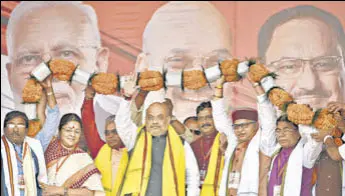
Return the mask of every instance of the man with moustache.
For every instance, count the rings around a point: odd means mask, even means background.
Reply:
[[[215,122],[215,127],[217,130],[226,134],[228,139],[228,146],[225,155],[225,161],[219,192],[219,196],[240,195],[258,195],[259,190],[259,150],[261,141],[260,136],[262,132],[274,130],[274,123],[275,123],[269,115],[272,111],[273,107],[266,97],[262,88],[255,85],[252,86],[257,90],[258,98],[258,111],[250,108],[237,109],[232,112],[232,120],[228,119],[223,102],[224,102],[223,95],[224,76],[217,80],[213,101],[211,101],[212,107],[212,115]]]
[[[198,128],[201,132],[202,136],[191,144],[191,146],[195,155],[196,156],[199,168],[201,189],[201,195],[204,196],[218,195],[218,191],[220,182],[222,177],[222,173],[224,158],[222,154],[221,148],[220,139],[221,134],[215,129],[212,113],[212,109],[211,102],[203,102],[198,106],[196,111],[197,115],[197,122]]]
[[[23,105],[20,104],[22,91],[24,85],[32,70],[42,62],[43,56],[49,54],[51,58],[68,60],[79,66],[80,69],[89,73],[100,72],[106,72],[108,64],[108,57],[109,53],[108,49],[101,46],[101,41],[98,27],[96,14],[92,7],[85,5],[80,2],[65,1],[61,2],[50,1],[44,2],[24,2],[19,3],[12,12],[8,23],[6,40],[8,49],[9,62],[7,66],[8,77],[11,88],[16,109],[23,111]],[[52,86],[55,90],[58,104],[61,110],[61,115],[66,113],[75,112],[79,113],[83,100],[83,95],[82,90],[86,87],[74,81],[70,84],[66,82],[54,81]],[[111,114],[109,111],[116,110],[116,104],[118,99],[114,96],[109,96],[97,95],[94,102],[96,114],[96,118],[98,130],[104,129],[104,119]],[[87,149],[83,135],[80,144],[83,149]],[[100,133],[102,139],[104,133]],[[65,14],[61,15],[62,11]]]
[[[169,72],[174,73],[181,72],[183,68],[190,69],[197,69],[201,70],[201,65],[206,69],[210,67],[217,66],[220,59],[225,59],[230,57],[231,45],[231,37],[228,25],[223,15],[209,2],[198,1],[200,2],[173,1],[168,3],[157,9],[146,26],[143,35],[143,53],[146,54],[146,59],[150,66],[149,69],[162,71],[163,67]],[[194,111],[201,102],[210,100],[212,97],[212,89],[207,86],[197,90],[189,90],[181,91],[181,86],[169,86],[165,94],[163,89],[149,93],[144,108],[144,112],[150,104],[160,99],[167,97],[171,99],[175,109],[175,117],[182,122],[188,117],[195,115]],[[225,98],[229,98],[227,90]],[[210,86],[214,86],[213,82]]]
[[[95,91],[92,86],[88,86],[85,90],[85,97],[82,109],[82,119],[85,135],[90,152],[92,158],[95,159],[95,164],[98,169],[101,173],[102,177],[102,184],[107,196],[115,195],[118,194],[119,188],[123,180],[125,171],[128,161],[128,153],[120,137],[117,132],[115,121],[115,115],[109,116],[106,120],[105,127],[105,131],[104,131],[106,143],[102,141],[100,137],[96,126],[94,109],[93,106],[93,100],[95,95]]]
[[[124,182],[121,189],[121,195],[151,195],[149,196],[185,195],[186,190],[189,196],[199,195],[199,174],[196,160],[190,145],[179,137],[174,128],[170,125],[171,119],[171,113],[166,103],[161,103],[157,102],[150,105],[146,112],[145,124],[138,128],[132,121],[130,117],[130,102],[123,100],[117,113],[115,121],[119,135],[132,155],[131,156],[126,172]]]
[[[294,98],[299,103],[309,104],[313,108],[318,108],[325,107],[327,102],[334,101],[345,101],[344,91],[345,81],[344,60],[345,36],[342,25],[336,17],[329,13],[312,6],[304,5],[286,9],[270,17],[262,27],[259,34],[258,43],[259,56],[265,57],[266,64],[270,70],[276,72],[279,76],[276,81],[277,85],[287,90]],[[332,160],[324,149],[317,162],[316,166],[323,169],[317,171],[316,195],[336,195],[341,192],[340,162]]]
[[[58,127],[59,119],[59,110],[57,106],[56,101],[52,87],[52,76],[49,77],[40,83],[43,88],[43,94],[37,109],[38,117],[45,118],[45,109],[48,104],[48,113],[42,128],[40,132],[33,138],[27,136],[29,124],[29,120],[25,113],[18,111],[12,111],[6,114],[4,122],[4,134],[1,139],[1,157],[3,170],[2,175],[4,175],[4,189],[7,195],[42,195],[42,190],[38,183],[47,183],[47,174],[44,156],[44,152],[48,146]]]

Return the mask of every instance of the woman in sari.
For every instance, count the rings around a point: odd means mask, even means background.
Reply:
[[[61,119],[59,126],[59,138],[53,138],[46,151],[45,152],[45,158],[47,167],[48,179],[48,184],[43,186],[43,195],[48,196],[63,195],[74,196],[83,195],[81,196],[92,195],[105,195],[102,186],[100,173],[95,166],[91,157],[85,152],[77,146],[82,132],[82,122],[79,116],[72,113],[64,115]]]

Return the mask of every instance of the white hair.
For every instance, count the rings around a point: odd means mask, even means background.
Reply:
[[[177,30],[179,34],[188,35],[195,33],[192,29],[198,29],[208,33],[204,35],[212,35],[216,29],[222,31],[215,36],[205,37],[205,39],[211,40],[217,37],[223,37],[223,40],[226,40],[226,48],[230,53],[232,46],[230,28],[223,14],[210,2],[198,1],[170,1],[156,10],[147,24],[143,33],[143,51],[150,53],[149,49],[153,44],[159,48],[160,44],[152,41],[163,37],[161,35],[165,38],[172,38],[176,33],[170,34],[168,33],[172,30]]]
[[[89,22],[94,32],[95,39],[97,47],[101,46],[100,32],[99,32],[97,16],[95,10],[91,6],[84,4],[80,1],[22,1],[15,7],[10,16],[7,27],[6,37],[8,53],[8,57],[12,58],[13,52],[13,37],[16,25],[19,21],[29,13],[33,12],[37,9],[48,7],[52,7],[62,5],[66,5],[73,6],[77,8],[86,15]]]

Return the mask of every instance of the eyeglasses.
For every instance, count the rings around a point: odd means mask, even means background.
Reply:
[[[283,129],[277,129],[276,128],[275,133],[277,136],[282,134],[286,135],[284,134],[296,132],[296,130],[295,129],[285,128]]]
[[[190,129],[192,133],[194,133],[196,135],[200,135],[201,133],[201,131],[197,130]]]
[[[188,51],[175,49],[171,54],[169,54],[165,59],[165,65],[164,65],[166,68],[174,70],[175,69],[179,70],[183,68],[191,68],[191,67],[195,68],[195,66],[202,66],[205,68],[209,67],[218,66],[218,62],[222,60],[231,58],[230,54],[229,53],[226,49],[215,50],[207,54],[194,56]]]
[[[22,129],[26,128],[26,126],[22,124],[15,124],[9,123],[8,125],[7,123],[7,128],[14,129],[16,126],[18,129]]]
[[[285,57],[277,61],[271,63],[267,66],[270,68],[281,77],[289,78],[298,77],[304,70],[307,63],[311,68],[314,71],[322,74],[332,72],[337,72],[340,68],[340,62],[343,57],[339,56],[326,56],[322,57],[318,57],[306,60],[306,59],[285,58]]]
[[[250,126],[248,125],[254,124],[257,122],[255,121],[251,122],[250,122],[238,124],[234,124],[232,125],[234,129],[236,129],[237,130],[242,128],[246,129]]]
[[[79,50],[85,48],[98,49],[98,47],[96,46],[83,46],[77,47],[67,46],[69,47],[64,46],[60,46],[55,49],[49,52],[50,57],[54,59],[62,59],[67,60],[73,62],[79,62],[82,57],[84,56],[81,50]],[[43,55],[48,53],[28,52],[30,53],[24,53],[16,57],[14,57],[14,65],[17,67],[34,67],[38,65],[43,62]]]
[[[114,129],[110,130],[105,130],[105,135],[108,136],[112,133],[113,134],[118,134],[117,129]]]

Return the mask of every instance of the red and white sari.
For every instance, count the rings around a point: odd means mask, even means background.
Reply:
[[[67,187],[73,189],[83,188],[87,188],[88,190],[95,191],[99,193],[104,192],[103,187],[101,181],[101,176],[99,170],[96,168],[92,159],[88,154],[81,149],[77,147],[72,150],[68,150],[62,147],[59,139],[54,138],[49,145],[45,153],[45,157],[47,168],[48,180],[48,184],[51,185]]]

